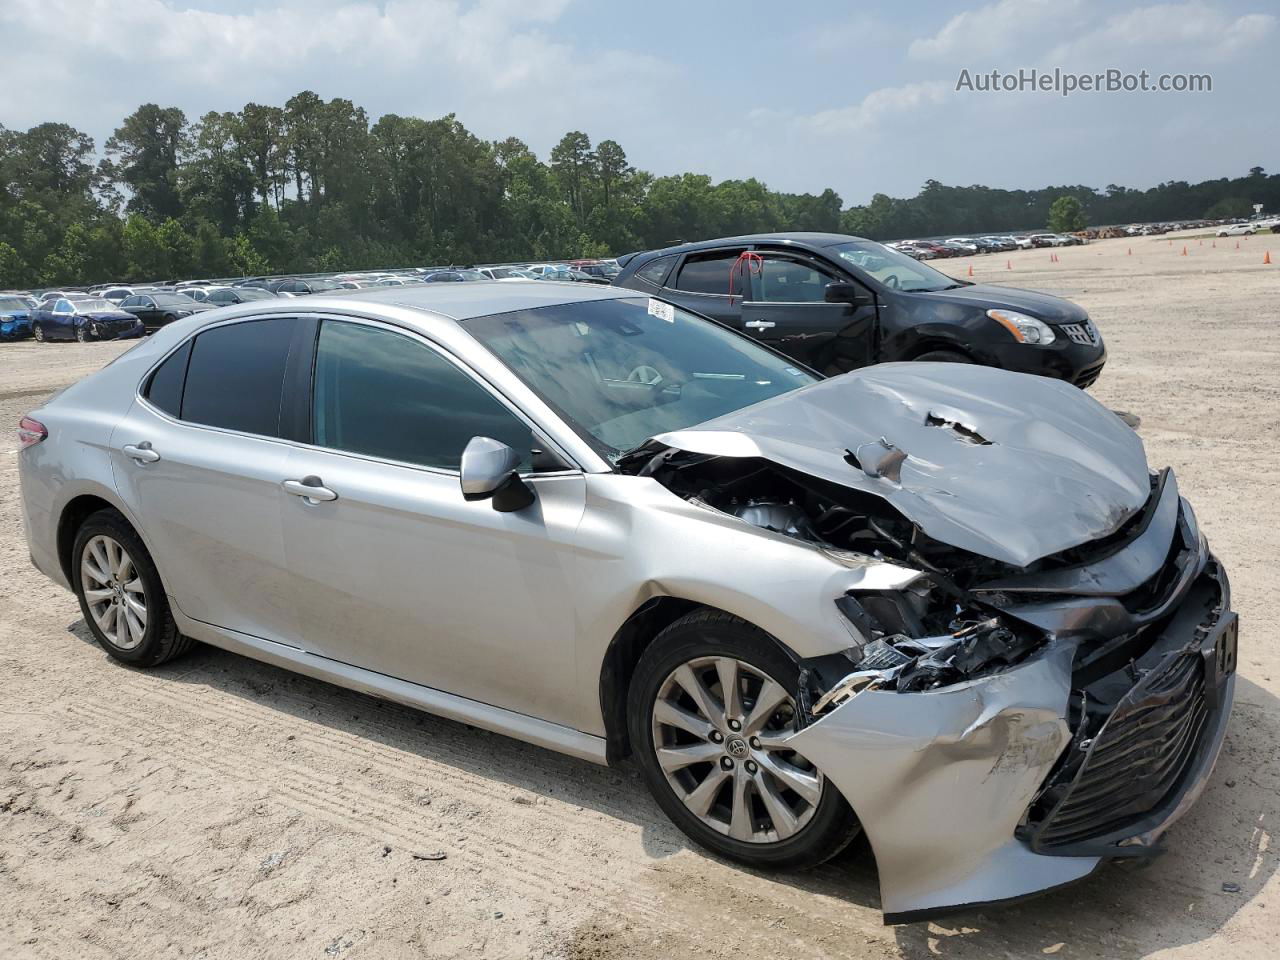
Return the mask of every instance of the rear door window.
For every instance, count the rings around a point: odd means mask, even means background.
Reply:
[[[673,285],[677,289],[685,292],[725,296],[729,294],[730,271],[742,250],[733,250],[691,255],[686,258]],[[742,285],[741,278],[737,278],[735,285],[740,293]]]
[[[181,420],[270,437],[280,436],[282,395],[291,338],[294,330],[294,317],[280,317],[232,324],[207,330],[194,338],[181,403]]]

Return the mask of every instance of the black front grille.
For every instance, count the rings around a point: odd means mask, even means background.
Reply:
[[[1035,832],[1035,845],[1050,848],[1102,840],[1122,834],[1162,807],[1179,788],[1183,776],[1195,756],[1210,714],[1206,697],[1203,656],[1193,652],[1172,656],[1163,666],[1149,674],[1122,699],[1095,738],[1068,791]]]
[[[1072,382],[1076,386],[1081,389],[1086,389],[1094,384],[1099,377],[1105,364],[1105,361],[1093,365],[1084,369],[1077,374]]]

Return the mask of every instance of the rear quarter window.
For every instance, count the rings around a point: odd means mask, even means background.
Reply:
[[[674,255],[659,258],[636,271],[636,277],[656,287],[661,287],[665,280],[675,259]]]
[[[155,406],[176,419],[180,415],[182,395],[192,343],[190,339],[162,363],[152,374],[143,395]]]

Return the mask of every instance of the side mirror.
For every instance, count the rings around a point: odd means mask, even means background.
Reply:
[[[874,301],[870,293],[856,283],[848,281],[832,281],[825,286],[824,300],[829,303],[841,303],[850,304],[856,307],[873,305]]]
[[[470,440],[462,455],[460,469],[460,484],[464,500],[473,501],[492,498],[494,509],[500,512],[514,512],[530,506],[534,501],[534,493],[516,472],[521,458],[512,448],[492,438],[477,436]]]

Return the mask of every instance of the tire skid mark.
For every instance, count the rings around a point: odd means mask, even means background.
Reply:
[[[301,771],[275,756],[271,757],[272,778],[259,781],[262,786],[282,795],[291,805],[347,831],[380,842],[392,840],[410,849],[440,844],[438,836],[406,832],[393,818],[407,813],[360,789],[341,791],[317,778],[315,771]],[[575,875],[569,880],[565,871],[556,870],[553,877],[527,867],[528,860],[545,859],[546,849],[531,850],[514,845],[505,837],[479,827],[471,820],[463,826],[470,838],[478,836],[487,846],[479,848],[470,841],[460,852],[462,863],[492,870],[494,876],[516,881],[525,891],[555,902],[567,886],[608,898],[620,892],[617,883],[612,879]],[[234,780],[246,780],[245,768],[204,753],[187,752],[164,742],[153,741],[136,732],[140,729],[163,729],[188,743],[215,750],[223,746],[148,713],[130,714],[129,710],[82,702],[73,705],[70,710],[86,715],[94,728],[106,724],[150,752],[166,754],[181,764],[206,768],[216,776]],[[654,898],[629,888],[627,912],[643,915],[657,922],[665,917]],[[367,806],[351,814],[351,793],[357,793]],[[505,857],[495,851],[503,847],[517,851],[520,857]],[[378,825],[378,831],[369,830],[370,821]]]

